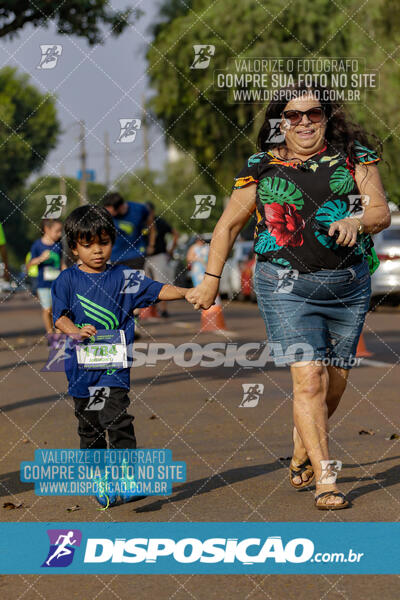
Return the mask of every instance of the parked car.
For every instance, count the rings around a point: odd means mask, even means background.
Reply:
[[[377,305],[383,303],[389,304],[395,306],[400,304],[400,212],[392,213],[392,222],[390,227],[380,232],[374,236],[374,242],[375,250],[380,260],[380,264],[377,270],[372,276],[371,282],[372,292],[372,296],[371,307],[373,308]]]

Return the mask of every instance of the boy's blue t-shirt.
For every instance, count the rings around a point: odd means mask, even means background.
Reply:
[[[60,242],[49,245],[43,243],[41,239],[37,239],[32,245],[30,250],[32,259],[40,256],[44,251],[49,250],[50,254],[49,258],[45,261],[38,265],[38,277],[37,281],[38,283],[37,288],[51,288],[53,281],[58,277],[61,265],[62,248]]]
[[[112,262],[118,262],[133,259],[138,257],[145,256],[146,244],[141,231],[146,228],[146,223],[149,213],[148,208],[143,204],[132,202],[128,202],[128,212],[122,217],[114,218],[114,223],[117,229],[117,236],[113,248],[111,258]]]
[[[88,324],[94,325],[97,330],[106,329],[124,330],[129,354],[134,338],[134,309],[147,307],[157,302],[160,291],[164,284],[153,280],[145,276],[143,271],[128,269],[122,265],[111,266],[107,265],[106,270],[100,273],[85,273],[76,264],[62,272],[52,286],[53,319],[55,323],[63,314],[71,319],[76,326]],[[69,384],[68,391],[74,397],[85,398],[89,396],[89,386],[120,387],[130,389],[130,368],[90,370],[80,367],[77,362],[75,348],[69,360],[64,364]],[[125,278],[130,275],[129,284]]]

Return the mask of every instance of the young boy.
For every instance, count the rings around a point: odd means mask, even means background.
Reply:
[[[134,339],[134,309],[149,306],[161,300],[184,299],[189,290],[158,282],[144,276],[144,271],[130,269],[123,265],[108,265],[116,235],[116,230],[111,216],[105,208],[87,205],[74,210],[65,221],[65,232],[69,248],[80,263],[64,270],[53,284],[52,288],[54,324],[60,331],[81,341],[91,338],[100,330],[119,330],[115,333],[125,339],[129,357]],[[76,353],[66,363],[66,373],[69,383],[68,391],[74,399],[81,449],[107,449],[106,430],[110,448],[121,449],[136,449],[136,442],[132,416],[127,413],[129,404],[130,366],[111,368],[83,368],[84,361],[79,365]],[[105,506],[104,495],[100,493],[95,496],[101,505]],[[118,496],[109,493],[109,504],[114,504]],[[129,493],[121,496],[125,502],[133,497]]]
[[[56,219],[43,219],[41,224],[43,236],[34,242],[30,250],[31,258],[27,265],[27,269],[35,265],[38,265],[38,272],[37,293],[42,309],[42,315],[47,335],[53,333],[51,290],[52,283],[59,276],[62,263],[62,250],[60,242],[62,231],[62,224],[60,220]]]

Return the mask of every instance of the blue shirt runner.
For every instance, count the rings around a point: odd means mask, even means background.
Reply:
[[[146,206],[140,203],[128,202],[128,212],[122,217],[114,218],[114,222],[117,229],[117,237],[112,252],[111,258],[112,262],[119,262],[145,256],[145,252],[146,244],[142,232],[145,228],[149,212]]]
[[[31,258],[37,258],[46,250],[50,251],[50,255],[47,260],[38,265],[38,288],[51,288],[53,282],[59,274],[61,266],[61,262],[62,248],[59,242],[49,245],[42,242],[40,238],[32,244],[31,251]]]

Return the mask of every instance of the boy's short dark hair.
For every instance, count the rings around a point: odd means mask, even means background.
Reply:
[[[55,218],[45,218],[41,220],[41,225],[40,223],[42,235],[45,231],[45,227],[52,227],[54,224],[59,223],[59,224],[62,223],[61,219]]]
[[[103,205],[104,207],[111,206],[115,209],[117,210],[118,208],[124,204],[124,200],[121,195],[117,192],[111,192],[107,194],[106,194],[104,198],[103,199]]]
[[[84,240],[89,242],[95,237],[105,233],[110,236],[112,243],[115,243],[116,233],[116,229],[112,218],[109,212],[103,207],[92,205],[85,205],[75,209],[66,220],[64,228],[69,248],[75,248],[78,240]]]

